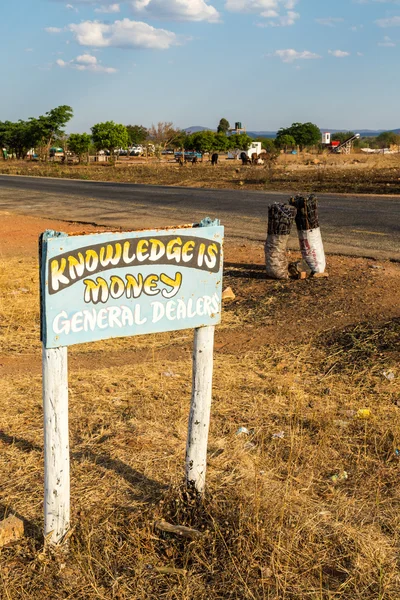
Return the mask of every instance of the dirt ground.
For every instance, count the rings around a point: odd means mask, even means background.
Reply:
[[[181,487],[190,392],[192,331],[182,331],[82,345],[69,348],[72,505],[73,530],[67,555],[43,549],[42,526],[43,461],[37,253],[38,234],[47,228],[69,232],[82,231],[82,225],[3,213],[0,217],[0,492],[0,518],[15,512],[25,520],[25,538],[0,550],[0,596],[9,599],[206,599],[240,598],[286,600],[330,599],[397,600],[400,596],[399,558],[400,504],[399,472],[400,440],[400,264],[337,256],[327,256],[328,278],[280,281],[267,280],[263,266],[263,248],[254,243],[226,243],[224,285],[234,289],[236,300],[225,304],[222,323],[216,333],[213,409],[209,446],[208,492],[203,503],[185,501]],[[181,540],[153,529],[158,519],[198,528],[203,534],[198,541]],[[369,408],[370,418],[361,419],[359,409]],[[243,425],[250,434],[236,434]],[[288,260],[298,260],[298,253],[292,253]],[[181,569],[174,574],[164,568]],[[84,226],[87,233],[97,228]]]
[[[299,155],[281,155],[276,163],[272,162],[261,166],[241,166],[240,161],[221,159],[217,167],[212,167],[208,159],[195,165],[187,164],[181,168],[173,159],[160,161],[152,159],[147,163],[142,159],[120,160],[115,167],[108,163],[85,165],[62,165],[58,163],[34,163],[27,161],[0,161],[0,173],[8,174],[67,178],[86,180],[137,183],[192,187],[289,191],[296,189],[319,193],[323,192],[377,194],[400,194],[400,154],[388,155],[368,155],[363,154],[341,155],[332,155],[328,154],[314,155],[303,153]]]

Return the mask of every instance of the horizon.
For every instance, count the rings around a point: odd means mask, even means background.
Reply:
[[[74,109],[74,117],[67,129],[69,133],[88,131],[93,124],[106,120],[147,126],[159,121],[172,121],[177,128],[187,128],[184,123],[205,122],[216,128],[220,118],[225,117],[232,123],[240,119],[248,131],[275,131],[294,122],[341,123],[339,131],[356,130],[387,131],[397,127],[397,101],[400,85],[395,76],[400,46],[400,3],[396,0],[338,0],[333,7],[322,6],[317,0],[221,0],[124,0],[114,3],[107,0],[39,0],[34,4],[28,0],[4,5],[0,31],[9,58],[0,65],[0,72],[6,84],[0,99],[0,119],[13,121],[43,114],[57,105],[68,104]]]

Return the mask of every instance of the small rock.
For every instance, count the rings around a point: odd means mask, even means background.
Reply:
[[[395,378],[395,376],[393,372],[391,371],[384,371],[383,374],[385,378],[389,381],[393,381]]]
[[[313,273],[313,278],[327,278],[329,277],[329,273],[325,271],[326,272],[318,273]]]
[[[302,280],[307,278],[307,273],[304,271],[303,270],[300,274],[300,279],[302,279]]]
[[[376,270],[383,270],[384,268],[383,266],[379,265],[372,264],[371,266],[370,264],[370,268]]]
[[[300,260],[302,261],[293,262],[289,263],[288,269],[291,276],[303,279],[310,275],[311,275],[311,270],[310,268],[304,260]],[[307,276],[302,276],[303,273],[307,274],[305,275]]]
[[[231,287],[227,287],[222,293],[222,300],[225,301],[231,301],[235,299],[236,297]]]
[[[285,432],[283,431],[279,431],[281,432],[274,433],[272,436],[273,439],[283,439],[285,436]]]
[[[24,533],[24,525],[22,520],[17,517],[13,515],[0,522],[0,548],[8,544],[18,540],[23,537]]]

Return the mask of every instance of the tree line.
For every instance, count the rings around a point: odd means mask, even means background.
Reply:
[[[0,121],[0,144],[5,159],[7,153],[23,160],[33,148],[42,160],[47,160],[51,146],[57,145],[75,154],[80,160],[91,151],[108,150],[113,157],[118,150],[139,146],[151,146],[157,156],[167,149],[196,151],[200,153],[223,152],[235,149],[247,151],[254,139],[244,133],[237,134],[231,127],[227,119],[221,118],[216,131],[207,130],[191,133],[177,128],[170,122],[161,122],[148,128],[141,125],[124,125],[109,121],[93,125],[90,133],[72,133],[67,137],[64,129],[73,116],[73,109],[67,105],[62,105],[51,110],[39,117],[15,122]],[[311,122],[305,123],[293,123],[290,127],[282,128],[278,131],[275,139],[262,137],[255,139],[261,142],[263,150],[272,155],[282,150],[287,151],[296,148],[303,149],[319,145],[321,141],[321,133],[319,127]],[[374,138],[368,138],[356,141],[356,145],[375,147],[386,147],[392,144],[400,145],[400,136],[392,132],[385,132]],[[332,135],[332,139],[342,142],[352,136],[354,132],[340,132]]]

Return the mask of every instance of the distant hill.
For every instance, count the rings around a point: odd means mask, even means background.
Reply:
[[[185,128],[184,131],[189,134],[190,133],[196,133],[202,131],[216,131],[216,129],[204,127],[202,126],[190,126],[192,127]]]
[[[396,129],[386,130],[352,129],[349,130],[359,134],[363,137],[374,137],[385,131],[390,131],[400,135],[400,128]],[[247,131],[248,135],[253,138],[261,137],[272,138],[276,137],[276,131]],[[201,131],[216,131],[216,129],[199,126],[192,126],[184,129],[188,133],[195,133]],[[329,132],[333,134],[340,132],[347,131],[347,129],[337,129],[321,128],[321,132]]]

